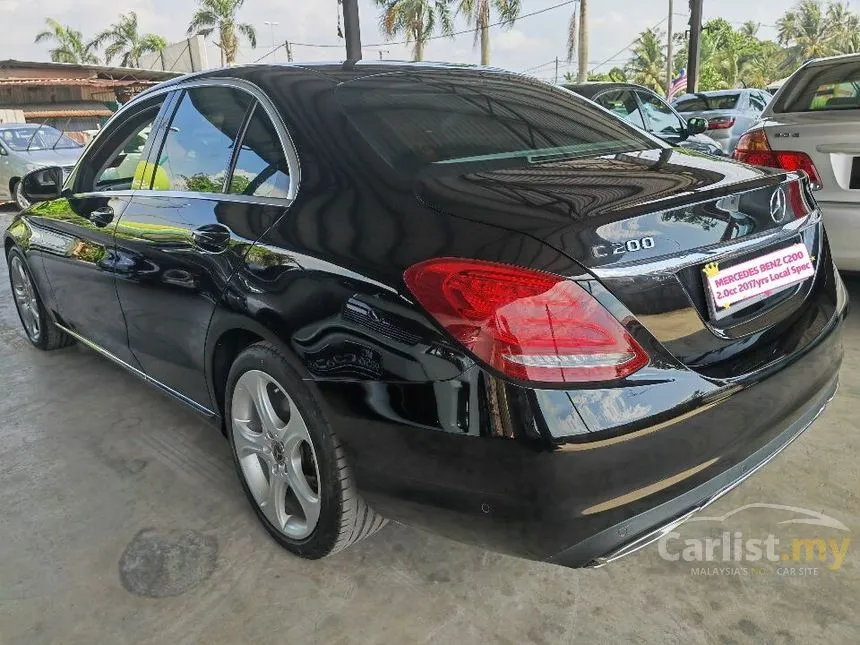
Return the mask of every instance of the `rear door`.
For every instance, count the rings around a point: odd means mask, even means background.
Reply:
[[[207,331],[215,306],[252,245],[283,213],[292,198],[297,163],[289,164],[284,149],[289,140],[276,112],[257,88],[239,81],[196,81],[175,93],[175,111],[163,123],[153,165],[146,177],[148,184],[138,191],[117,226],[117,254],[126,259],[126,270],[118,274],[117,291],[128,326],[130,348],[148,375],[201,408],[212,409],[205,374],[204,349]]]

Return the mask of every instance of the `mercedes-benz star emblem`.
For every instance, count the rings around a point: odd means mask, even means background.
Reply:
[[[770,216],[775,223],[779,223],[783,221],[786,215],[786,198],[784,190],[780,187],[773,192],[770,201]]]

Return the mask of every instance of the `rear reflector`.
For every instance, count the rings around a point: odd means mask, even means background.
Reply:
[[[714,130],[729,129],[733,127],[736,123],[736,119],[732,117],[716,117],[714,118],[708,119],[708,130]]]
[[[576,282],[557,276],[513,266],[467,259],[441,258],[416,264],[405,271],[404,278],[407,286],[418,301],[451,335],[478,358],[500,372],[515,379],[545,383],[583,382],[613,380],[629,376],[649,363],[647,354],[618,321]]]
[[[803,171],[809,176],[813,189],[818,191],[822,186],[820,176],[811,158],[805,152],[775,150],[771,149],[765,130],[759,128],[748,132],[741,136],[733,154],[734,159],[747,164],[777,168],[789,171]]]

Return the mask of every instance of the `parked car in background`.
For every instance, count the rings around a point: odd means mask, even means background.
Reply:
[[[860,53],[816,60],[805,64],[787,80],[762,115],[761,123],[740,138],[734,158],[747,163],[790,170],[803,170],[810,176],[821,209],[837,266],[846,271],[860,271]]]
[[[674,108],[685,118],[700,117],[708,120],[708,133],[722,148],[726,155],[732,153],[741,135],[756,123],[771,99],[771,95],[766,91],[755,89],[735,89],[731,90],[710,91],[693,94],[684,94],[673,101]]]
[[[703,134],[707,127],[707,120],[694,118],[691,123],[680,116],[666,101],[651,90],[640,85],[625,83],[596,82],[581,84],[562,84],[563,87],[595,102],[626,121],[655,135],[670,144],[692,149],[702,152],[719,156],[724,154],[722,147],[707,135]]]
[[[61,167],[65,174],[69,173],[83,151],[83,146],[51,126],[35,124],[0,124],[0,201],[14,200],[20,209],[28,208],[29,203],[23,195],[20,180],[26,173],[39,167],[56,166]]]
[[[65,184],[59,167],[35,170],[22,181],[33,206],[14,218],[3,239],[15,304],[28,340],[42,351],[80,342],[188,406],[226,434],[240,483],[263,526],[282,545],[299,556],[320,559],[372,534],[390,518],[488,548],[569,566],[604,564],[650,543],[739,484],[774,457],[812,423],[837,389],[847,298],[830,256],[807,176],[758,168],[673,147],[568,91],[501,70],[375,62],[365,64],[258,65],[210,71],[161,83],[126,103],[90,144]],[[120,160],[139,154],[134,168]],[[147,432],[145,423],[122,431]]]

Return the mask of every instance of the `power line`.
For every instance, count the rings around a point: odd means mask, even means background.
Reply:
[[[593,74],[598,69],[607,63],[617,59],[622,54],[629,49],[639,40],[640,36],[637,36],[626,46],[588,71]],[[656,29],[668,20],[668,15],[650,27],[650,29]]]
[[[542,14],[562,7],[574,4],[580,0],[566,0],[548,7],[528,13],[519,15],[516,19],[516,21]],[[405,40],[399,41],[388,41],[380,43],[376,43],[362,44],[362,48],[376,48],[387,47],[395,45],[405,45],[412,44],[413,41]],[[442,34],[428,37],[425,42],[441,39],[450,38],[465,34],[470,34],[475,32],[475,28],[471,28],[453,32],[450,34]],[[293,43],[291,40],[291,45],[320,48],[342,48],[344,45],[340,43],[335,44],[299,43]],[[281,44],[254,61],[256,63],[264,59],[278,51],[285,44]],[[501,20],[494,23],[487,25],[487,29],[511,24],[509,20]]]

